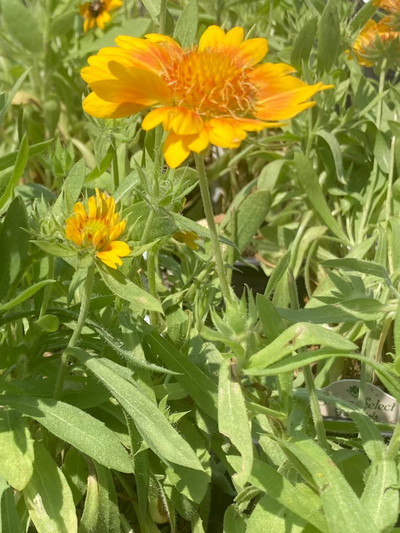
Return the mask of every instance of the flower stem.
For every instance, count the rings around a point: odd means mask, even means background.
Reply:
[[[159,27],[159,33],[163,35],[165,35],[166,31],[167,9],[167,0],[161,0],[160,12]]]
[[[152,249],[147,252],[147,272],[149,293],[155,298],[158,299],[156,283],[156,252]],[[154,311],[150,311],[150,324],[155,326],[158,322],[158,313]]]
[[[390,442],[387,448],[386,457],[387,460],[395,460],[400,448],[400,422],[398,422],[395,429]]]
[[[52,284],[45,286],[43,298],[40,311],[39,318],[40,320],[46,313],[51,294],[52,290]],[[50,255],[48,257],[48,279],[54,279],[54,256]]]
[[[89,309],[95,270],[95,264],[93,263],[88,269],[87,275],[84,286],[80,310],[76,326],[68,344],[62,355],[57,378],[56,385],[53,397],[57,400],[61,397],[66,371],[69,359],[68,349],[75,347],[85,323]]]
[[[329,453],[329,448],[328,443],[326,437],[325,430],[316,391],[314,380],[311,369],[309,365],[303,367],[303,373],[307,390],[308,391],[310,407],[315,429],[316,430],[318,442],[322,449]]]
[[[371,181],[370,186],[363,211],[362,219],[360,224],[358,236],[358,242],[363,241],[364,232],[370,215],[370,211],[375,194],[375,188],[379,173],[379,168],[375,157],[373,168],[371,175]],[[384,59],[381,66],[379,82],[378,95],[382,95],[384,88],[384,84],[386,76],[386,71],[387,61]],[[380,131],[383,107],[383,100],[381,97],[377,105],[376,120],[376,125],[378,132]]]
[[[220,282],[222,294],[226,301],[231,301],[231,297],[229,285],[227,279],[223,260],[213,213],[211,200],[205,168],[203,159],[198,154],[194,153],[200,188],[203,204],[205,214],[211,239],[212,249],[216,265],[216,268]]]

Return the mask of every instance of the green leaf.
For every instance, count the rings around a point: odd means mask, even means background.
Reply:
[[[154,23],[158,26],[159,24],[159,17],[161,4],[161,0],[143,0],[143,3],[149,14]]]
[[[87,491],[84,510],[79,527],[78,533],[120,533],[120,522],[119,517],[118,504],[113,481],[111,474],[106,468],[94,462],[90,462],[89,467],[89,475],[87,485]]]
[[[36,420],[52,433],[61,439],[71,444],[106,467],[127,473],[132,472],[132,465],[129,456],[116,435],[101,422],[87,413],[71,405],[52,399],[36,398],[25,395],[18,396],[0,395],[0,404],[10,406],[27,416]]]
[[[76,16],[76,11],[72,10],[62,14],[52,20],[50,25],[49,32],[49,38],[52,39],[64,35],[72,29],[74,20]]]
[[[339,469],[331,459],[316,442],[305,436],[300,435],[281,444],[290,451],[309,471],[319,491],[326,519],[330,532],[362,533],[379,533],[379,529],[375,525],[367,509],[361,505],[360,501],[345,479]]]
[[[25,51],[35,55],[43,51],[43,37],[40,32],[37,22],[32,14],[33,10],[28,8],[19,0],[1,0],[2,17],[10,33],[20,44]]]
[[[23,173],[25,169],[28,160],[29,150],[29,143],[26,133],[22,139],[14,167],[12,175],[7,185],[6,189],[0,199],[0,212],[8,200],[9,200]]]
[[[303,60],[307,65],[311,51],[316,40],[317,28],[317,17],[313,17],[307,20],[298,33],[293,45],[290,62],[297,70],[301,70]]]
[[[309,159],[302,154],[296,152],[295,157],[295,165],[300,183],[316,215],[320,217],[334,234],[345,243],[347,244],[348,240],[345,234],[333,216],[325,199],[316,174]]]
[[[62,467],[62,470],[67,480],[72,492],[75,505],[77,505],[81,500],[87,489],[88,469],[88,465],[87,461],[81,453],[76,448],[71,446],[65,455]]]
[[[337,58],[341,42],[340,20],[336,0],[329,0],[322,14],[319,25],[318,36],[317,63],[317,70],[320,72],[330,72]]]
[[[178,39],[183,48],[189,48],[194,43],[197,34],[198,22],[198,9],[197,0],[190,0],[190,1],[183,10],[176,24],[174,35],[174,37]]]
[[[379,531],[383,533],[390,533],[398,520],[399,508],[399,497],[398,482],[398,470],[395,461],[389,460],[383,460],[381,461],[373,462],[367,474],[367,479],[365,488],[361,498],[361,502],[363,507],[368,510],[369,515],[377,526]]]
[[[21,75],[11,90],[3,107],[1,108],[0,113],[0,124],[1,124],[4,118],[6,113],[10,107],[14,98],[16,94],[20,89],[23,83],[28,75],[30,71],[30,69],[28,69]],[[1,161],[4,158],[0,158],[0,163]]]
[[[134,424],[128,415],[127,418],[127,422],[131,443],[137,495],[138,501],[139,519],[141,523],[145,522],[147,513],[150,482],[150,471],[148,453],[147,449],[142,449],[142,439]]]
[[[21,491],[28,484],[33,472],[33,460],[34,456],[33,449],[33,440],[28,429],[26,420],[20,414],[10,410],[3,410],[0,414],[0,473],[14,489]]]
[[[284,159],[279,159],[271,162],[266,165],[261,171],[259,176],[257,180],[257,188],[260,190],[266,190],[271,192],[274,189],[283,168],[285,166],[290,162]]]
[[[360,272],[369,275],[375,276],[385,280],[390,287],[392,286],[391,281],[389,275],[384,266],[378,263],[371,261],[365,261],[352,258],[344,258],[340,259],[336,259],[323,261],[321,264],[324,266],[338,268],[345,270]]]
[[[101,276],[104,282],[112,292],[121,298],[134,304],[138,311],[146,310],[150,311],[163,312],[161,304],[158,300],[132,282],[119,270],[114,270],[98,261],[97,265]]]
[[[21,197],[17,196],[11,203],[9,207],[3,224],[0,228],[0,250],[3,255],[2,264],[0,270],[0,300],[2,300],[18,278],[20,272],[28,258],[29,238],[29,229],[28,220],[24,203]]]
[[[0,306],[0,312],[6,311],[18,305],[31,297],[44,287],[55,282],[55,280],[45,280],[32,285],[27,289],[22,292],[15,298],[7,303]]]
[[[15,504],[14,491],[7,483],[5,479],[0,476],[0,533],[23,533],[23,529],[21,523]]]
[[[341,147],[335,135],[329,132],[324,131],[320,131],[315,134],[322,138],[326,143],[328,147],[331,151],[334,161],[336,172],[336,176],[339,182],[343,184],[346,184],[344,177],[343,162]]]
[[[85,159],[80,159],[73,167],[65,180],[61,189],[60,194],[55,203],[53,209],[55,211],[59,210],[68,215],[73,213],[74,206],[78,199],[85,181],[86,171]]]
[[[143,439],[154,452],[166,463],[173,463],[197,470],[203,470],[201,465],[194,452],[184,439],[178,434],[158,408],[144,392],[118,375],[106,365],[102,358],[91,357],[82,350],[76,348],[68,350],[76,357],[105,385],[112,395],[116,399],[132,418]]]
[[[258,230],[264,221],[268,213],[271,203],[271,197],[269,191],[260,190],[248,196],[240,205],[236,213],[237,235],[236,243],[240,253],[242,253],[251,241]]]
[[[271,466],[257,459],[254,459],[253,466],[249,480],[251,484],[267,493],[272,498],[292,512],[314,526],[318,530],[324,533],[330,533],[323,515],[318,508],[318,499],[313,501],[307,495],[302,492],[301,488],[294,485],[285,477]],[[241,462],[239,457],[233,456],[228,456],[228,463],[237,471],[241,466]]]
[[[272,341],[285,331],[285,326],[277,310],[270,300],[265,296],[258,293],[256,299],[258,315],[262,326],[264,335],[265,335],[268,341]]]
[[[217,420],[217,398],[218,390],[216,384],[195,364],[186,356],[182,355],[174,346],[161,336],[156,333],[152,333],[145,338],[155,354],[157,354],[164,362],[168,368],[178,373],[176,380],[185,388],[187,392],[194,400],[198,407],[214,419]]]
[[[38,155],[39,155],[45,151],[52,145],[53,141],[49,140],[44,142],[33,145],[29,147],[29,153],[28,158],[30,159]],[[15,151],[0,158],[0,171],[4,170],[13,166],[18,156],[19,151]]]
[[[68,484],[63,474],[47,451],[42,443],[36,441],[34,445],[35,458],[34,461],[34,471],[30,481],[23,491],[25,502],[31,519],[36,528],[38,533],[77,533],[77,519],[72,494]]]
[[[266,368],[298,349],[310,345],[318,345],[327,346],[339,350],[353,350],[357,349],[356,345],[334,332],[317,325],[302,323],[293,325],[271,343],[251,357],[246,372],[248,374],[253,373],[257,370]]]
[[[246,533],[246,523],[245,518],[238,513],[235,505],[230,505],[227,509],[224,516],[223,533]]]
[[[351,32],[359,32],[364,26],[373,16],[377,10],[378,7],[373,0],[369,0],[356,14],[354,18],[351,20],[349,28]]]
[[[251,472],[253,461],[253,447],[250,426],[240,382],[236,374],[236,361],[232,358],[227,358],[222,363],[220,368],[218,394],[218,425],[220,433],[228,437],[242,456],[242,465],[238,472],[234,477],[236,482],[240,486],[244,486],[249,478]]]
[[[291,252],[289,249],[280,259],[277,264],[273,270],[268,282],[264,295],[265,297],[269,297],[273,293],[282,277],[286,272],[290,264],[291,256]]]
[[[47,241],[40,241],[32,240],[32,242],[42,250],[48,254],[57,257],[72,257],[77,255],[77,252],[69,246],[65,244],[49,242]]]
[[[288,510],[282,505],[268,495],[267,495],[259,500],[249,519],[246,533],[265,533],[267,530],[275,533],[285,533],[289,531],[292,533],[302,533],[306,524],[305,520],[302,519]]]

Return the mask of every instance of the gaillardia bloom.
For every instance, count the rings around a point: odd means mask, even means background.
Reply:
[[[199,246],[195,241],[199,240],[199,238],[198,234],[192,231],[178,231],[174,233],[173,238],[180,243],[183,243],[187,245],[190,249],[194,250],[198,250]]]
[[[97,25],[100,29],[104,29],[105,25],[110,21],[111,17],[109,13],[112,10],[123,5],[122,0],[93,0],[80,6],[80,13],[84,19],[84,31],[87,32],[92,29]]]
[[[96,188],[96,197],[93,196],[88,199],[88,213],[81,202],[77,202],[74,207],[74,214],[66,220],[66,237],[80,247],[93,252],[104,263],[114,269],[116,269],[118,265],[122,265],[121,257],[127,257],[130,253],[130,249],[126,242],[115,240],[124,232],[126,225],[126,220],[119,222],[119,214],[115,212],[115,202],[112,197],[106,198],[105,193],[100,193]]]
[[[400,32],[393,30],[389,17],[385,17],[378,23],[370,19],[361,31],[352,47],[354,54],[357,58],[360,65],[368,67],[381,64],[384,58],[387,63],[387,67],[392,68],[399,65],[400,61]]]
[[[123,36],[116,38],[118,48],[102,48],[97,55],[89,58],[89,65],[80,72],[92,91],[83,103],[84,110],[90,115],[99,118],[117,118],[129,116],[145,108],[155,108],[143,119],[143,129],[149,130],[161,124],[169,134],[164,145],[164,155],[169,166],[175,168],[187,158],[191,151],[199,153],[206,149],[209,143],[224,148],[234,148],[239,146],[249,132],[280,125],[278,121],[289,119],[315,104],[308,101],[315,93],[329,87],[320,83],[310,86],[292,75],[296,70],[286,64],[259,64],[266,54],[268,47],[266,39],[258,38],[243,41],[244,33],[242,28],[236,27],[226,33],[218,26],[211,26],[202,35],[199,45],[184,49],[170,37],[157,34],[146,35],[146,39]]]

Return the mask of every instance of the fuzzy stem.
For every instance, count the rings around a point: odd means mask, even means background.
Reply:
[[[400,448],[400,423],[398,422],[395,429],[390,442],[387,448],[386,459],[389,460],[395,460]]]
[[[50,298],[52,291],[52,284],[45,286],[43,298],[42,302],[39,317],[39,321],[46,313],[47,309]],[[54,279],[54,256],[50,255],[48,257],[48,279]]]
[[[393,135],[391,143],[390,156],[390,163],[388,179],[388,185],[386,201],[386,210],[385,223],[386,221],[385,227],[387,231],[388,225],[391,214],[392,191],[393,183],[394,170],[395,156],[395,151],[396,139]]]
[[[155,298],[158,299],[156,284],[156,252],[152,249],[147,252],[147,272],[149,293]],[[154,311],[150,311],[150,321],[151,325],[157,324],[158,320],[158,313]]]
[[[161,0],[160,12],[159,27],[159,32],[161,35],[165,35],[166,31],[167,10],[167,0]]]
[[[216,268],[220,282],[222,294],[226,301],[231,301],[231,296],[229,286],[227,279],[216,226],[213,213],[211,200],[207,178],[203,159],[198,154],[194,153],[194,156],[198,173],[199,184],[205,214],[211,239],[212,249],[216,265]]]
[[[89,309],[95,270],[95,264],[93,263],[88,269],[87,275],[84,286],[80,310],[76,326],[68,344],[62,355],[58,372],[55,390],[53,395],[56,400],[60,399],[62,392],[66,371],[69,359],[68,349],[75,347],[85,323]]]

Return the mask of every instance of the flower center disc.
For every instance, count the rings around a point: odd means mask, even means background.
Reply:
[[[195,49],[185,52],[183,56],[176,59],[164,74],[165,79],[173,92],[174,100],[174,105],[187,107],[197,112],[211,117],[243,115],[250,113],[254,106],[256,88],[248,80],[247,73],[250,69],[239,65],[222,51],[210,50],[200,51]]]
[[[100,0],[96,0],[90,4],[89,9],[90,14],[92,17],[96,17],[102,13],[105,7],[102,1]]]
[[[96,249],[100,249],[105,244],[109,237],[109,231],[110,227],[106,220],[102,218],[97,218],[93,219],[88,219],[86,224],[82,231],[82,240],[87,242],[89,244],[94,245]]]

